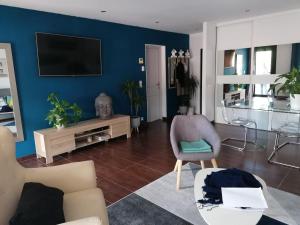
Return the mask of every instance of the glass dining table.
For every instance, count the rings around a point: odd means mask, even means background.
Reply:
[[[272,163],[289,167],[300,169],[300,166],[290,164],[281,162],[274,160],[275,155],[285,146],[290,144],[293,145],[300,145],[299,138],[300,140],[300,110],[295,110],[290,108],[289,101],[285,100],[274,100],[269,98],[263,97],[254,97],[251,101],[235,102],[232,104],[226,105],[226,108],[229,108],[233,110],[242,110],[247,113],[247,117],[251,117],[252,120],[258,121],[258,126],[260,121],[265,122],[267,119],[266,125],[262,129],[271,131],[275,133],[275,138],[273,151],[267,160]],[[291,141],[291,138],[296,138],[296,141]],[[281,143],[280,142],[284,137],[285,141]]]

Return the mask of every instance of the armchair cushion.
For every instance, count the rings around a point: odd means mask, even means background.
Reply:
[[[200,139],[201,140],[189,142],[187,141],[180,141],[181,149],[183,153],[187,153],[206,152],[212,152],[211,146],[204,140]]]
[[[105,205],[105,201],[101,189],[97,188],[92,188],[94,189],[89,189],[81,191],[70,193],[66,193],[64,196],[64,212],[66,221],[71,221],[76,220],[87,217],[99,217],[103,225],[108,225],[108,218]]]
[[[69,222],[68,222],[62,224],[58,224],[61,225],[103,225],[98,217],[89,217],[87,218],[81,219]]]
[[[10,221],[10,225],[53,225],[65,222],[63,210],[63,197],[64,193],[60,190],[56,188],[48,187],[42,184],[38,183],[30,183],[32,182],[24,184],[20,200],[15,214]]]

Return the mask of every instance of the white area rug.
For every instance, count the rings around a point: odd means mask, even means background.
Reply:
[[[194,196],[194,178],[200,167],[196,164],[188,163],[183,166],[181,181],[181,187],[180,191],[176,191],[175,185],[176,183],[176,172],[171,172],[155,181],[136,191],[136,194],[161,207],[193,224],[202,225],[206,225],[199,212],[196,206]],[[296,224],[294,225],[300,224],[300,197],[274,188],[268,187],[269,195],[265,197],[268,203],[269,208],[263,214],[290,225]]]

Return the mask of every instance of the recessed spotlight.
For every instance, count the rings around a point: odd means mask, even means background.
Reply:
[[[159,24],[159,21],[155,21],[156,24]]]
[[[108,11],[104,10],[99,11],[102,13],[106,13]]]
[[[248,13],[250,12],[250,9],[246,9],[245,12]]]

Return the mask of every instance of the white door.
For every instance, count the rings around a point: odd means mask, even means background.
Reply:
[[[147,117],[148,122],[151,122],[162,118],[161,101],[161,84],[160,80],[161,74],[161,50],[159,46],[152,46],[148,45],[147,47],[146,45],[146,72],[147,80],[146,78],[147,98]]]

